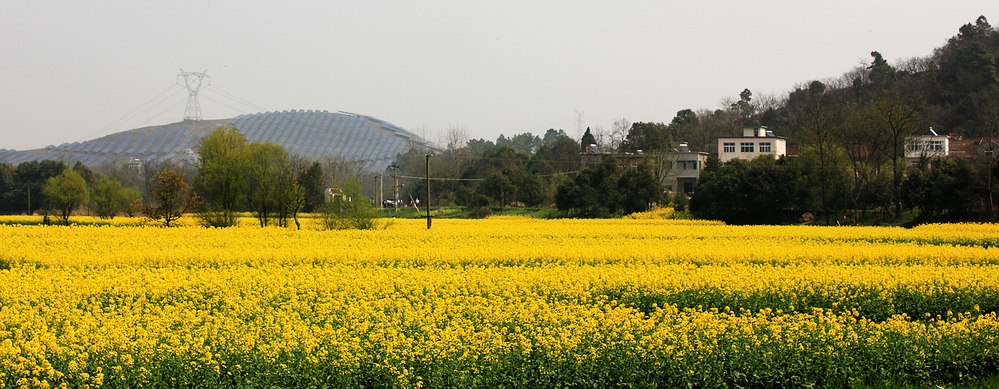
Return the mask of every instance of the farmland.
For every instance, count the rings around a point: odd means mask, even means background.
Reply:
[[[251,227],[210,229],[194,226],[163,228],[117,218],[114,226],[57,226],[0,224],[0,382],[7,386],[134,387],[383,386],[387,387],[604,386],[843,386],[976,382],[999,373],[999,228],[986,224],[934,224],[910,229],[879,227],[737,226],[703,221],[647,219],[559,220],[497,217],[483,220],[438,220],[430,231],[422,220],[392,220],[387,228],[370,231],[325,231]]]

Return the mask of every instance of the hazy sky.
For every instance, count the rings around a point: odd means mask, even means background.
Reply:
[[[958,28],[983,14],[999,24],[999,2],[991,1],[584,1],[258,1],[254,0],[104,1],[0,0],[0,148],[25,149],[89,139],[138,127],[181,121],[188,93],[178,81],[177,73],[208,71],[212,84],[199,93],[204,119],[230,118],[239,114],[296,109],[346,111],[372,116],[433,138],[451,125],[465,128],[472,137],[494,140],[498,136],[560,128],[576,136],[578,110],[585,126],[610,128],[614,120],[669,122],[679,109],[716,108],[723,98],[736,98],[745,87],[757,94],[784,93],[801,82],[840,76],[879,51],[890,61],[927,56],[957,33]]]

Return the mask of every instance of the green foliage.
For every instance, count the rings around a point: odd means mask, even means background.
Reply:
[[[521,133],[510,138],[500,135],[496,142],[496,147],[507,147],[521,153],[529,154],[533,154],[542,143],[541,138],[531,133]]]
[[[141,200],[141,193],[136,188],[126,188],[119,182],[108,178],[104,176],[97,176],[95,182],[91,185],[90,194],[90,209],[99,217],[103,219],[111,219],[119,213],[129,213],[129,207],[137,200]]]
[[[87,203],[89,196],[89,191],[86,182],[82,176],[75,170],[66,168],[60,175],[48,179],[42,189],[44,195],[48,206],[57,212],[64,224],[68,225],[71,213],[80,206]]]
[[[247,146],[245,137],[234,127],[222,127],[202,138],[199,150],[200,161],[197,179],[195,185],[198,192],[203,198],[206,211],[220,216],[219,221],[223,224],[231,225],[235,223],[235,213],[239,211],[248,189],[248,163],[246,150]]]
[[[578,216],[591,217],[605,217],[648,210],[651,205],[662,200],[663,192],[660,182],[656,179],[649,166],[643,165],[633,169],[623,170],[616,158],[608,157],[595,167],[583,169],[573,180],[565,182],[558,187],[555,199],[557,208]]]
[[[928,164],[909,170],[903,184],[904,201],[909,206],[921,210],[920,218],[926,220],[932,220],[936,218],[951,219],[965,219],[984,208],[986,191],[978,177],[979,173],[971,163],[964,159],[945,159],[936,163],[932,167]]]
[[[350,229],[369,230],[383,227],[377,221],[378,212],[368,199],[362,195],[360,181],[355,177],[341,183],[336,187],[341,192],[332,197],[323,208],[321,215],[321,227],[325,230],[345,230]]]
[[[668,149],[669,145],[675,138],[669,126],[662,123],[649,123],[637,122],[632,124],[626,138],[620,147],[622,151],[633,152],[640,150],[644,152],[650,152]]]
[[[322,178],[322,168],[317,162],[297,175],[292,169],[292,163],[283,147],[272,143],[247,143],[245,137],[232,127],[218,129],[202,139],[200,154],[200,164],[196,186],[204,197],[205,205],[199,217],[205,226],[226,227],[236,225],[236,212],[247,207],[254,212],[261,226],[266,226],[275,220],[279,226],[287,226],[291,218],[298,224],[297,214],[306,205],[306,192],[303,183],[310,184],[312,207],[318,206],[317,196],[321,196]]]
[[[735,159],[715,168],[706,169],[703,173],[690,203],[690,210],[697,218],[720,220],[733,224],[779,224],[796,221],[803,211],[800,206],[803,197],[800,191],[801,169],[795,160],[785,159],[776,160],[770,156],[764,155],[749,161]]]
[[[9,213],[22,213],[26,211],[30,214],[43,207],[46,203],[44,194],[41,189],[48,179],[60,175],[67,167],[62,161],[43,160],[45,161],[33,161],[20,163],[14,170],[9,192],[5,192],[2,199],[4,203],[3,210]],[[7,170],[9,175],[9,166]]]
[[[282,146],[272,143],[253,142],[246,147],[246,175],[248,179],[247,196],[251,208],[255,213],[261,227],[268,225],[273,214],[280,213],[283,203],[280,198],[288,195],[288,191],[296,191],[298,183],[287,180],[291,177],[288,155]]]
[[[322,165],[318,162],[313,162],[298,178],[298,182],[304,193],[304,199],[303,212],[314,212],[324,205],[325,200],[323,180],[323,170]]]

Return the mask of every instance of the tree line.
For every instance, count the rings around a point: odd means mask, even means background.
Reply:
[[[338,160],[306,161],[290,157],[282,146],[271,143],[249,142],[235,127],[222,127],[202,138],[197,160],[149,161],[112,163],[91,169],[78,162],[71,167],[60,161],[39,161],[25,162],[18,165],[0,164],[0,212],[7,214],[51,213],[67,225],[71,214],[82,212],[109,220],[119,215],[134,216],[143,215],[169,225],[186,213],[193,211],[205,226],[219,227],[235,225],[240,212],[251,212],[262,226],[275,225],[287,227],[293,223],[300,228],[299,213],[327,211],[331,206],[327,200],[329,187],[352,180],[357,181],[359,164]],[[354,192],[361,197],[359,185]]]
[[[961,27],[954,37],[928,57],[905,59],[891,66],[879,51],[870,52],[870,61],[834,79],[807,81],[782,96],[764,96],[757,98],[747,89],[715,110],[680,110],[670,123],[634,123],[622,137],[603,136],[611,142],[602,147],[626,153],[641,150],[651,158],[674,147],[679,141],[688,142],[691,149],[717,154],[717,137],[738,135],[741,127],[762,125],[776,130],[799,150],[797,157],[778,160],[733,161],[726,164],[711,163],[701,177],[690,205],[696,216],[740,223],[795,223],[806,212],[829,224],[845,219],[890,222],[903,219],[908,211],[916,210],[920,220],[993,220],[993,182],[997,175],[994,148],[999,129],[999,32],[982,17]],[[931,128],[956,140],[971,139],[979,154],[943,160],[922,160],[914,165],[906,164],[906,144],[917,135],[929,135]]]

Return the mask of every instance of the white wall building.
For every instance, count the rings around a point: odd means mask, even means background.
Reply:
[[[917,135],[905,141],[905,158],[908,164],[917,164],[920,160],[947,157],[950,153],[950,140],[949,136],[933,134],[931,135]]]
[[[718,150],[719,158],[723,163],[738,158],[748,160],[755,158],[761,155],[771,155],[775,158],[786,155],[787,151],[787,143],[786,138],[776,136],[764,126],[758,127],[749,127],[743,128],[743,136],[739,137],[722,137],[718,138]]]

